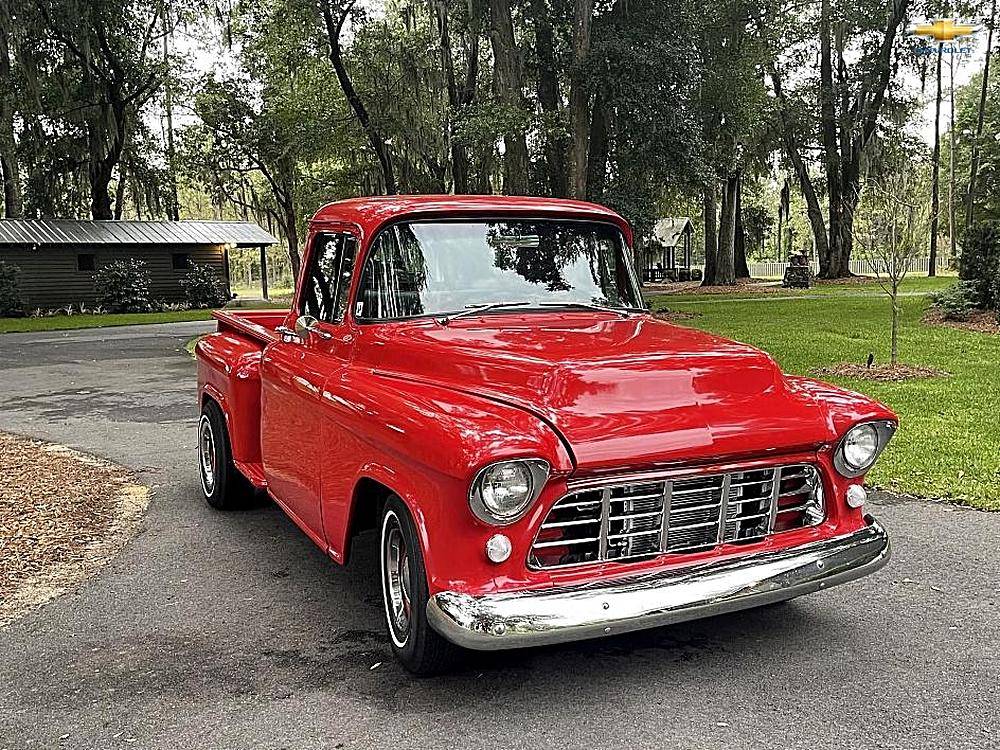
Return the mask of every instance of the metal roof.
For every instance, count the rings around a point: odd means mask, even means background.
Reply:
[[[152,245],[210,245],[230,243],[243,248],[277,244],[277,239],[254,223],[230,221],[110,221],[6,219],[0,221],[0,245],[90,245],[101,244]]]
[[[657,242],[663,246],[668,247],[676,247],[680,238],[685,233],[693,231],[693,225],[689,217],[668,217],[659,219],[655,224],[654,228],[653,235]]]

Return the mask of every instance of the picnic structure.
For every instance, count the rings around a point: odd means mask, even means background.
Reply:
[[[652,234],[641,251],[641,276],[644,283],[648,282],[655,283],[692,280],[692,251],[693,223],[689,217],[666,217],[656,221]]]

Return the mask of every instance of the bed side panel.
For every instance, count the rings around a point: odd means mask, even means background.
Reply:
[[[197,344],[199,395],[201,401],[207,394],[219,402],[227,420],[234,461],[243,464],[259,464],[261,460],[260,439],[260,362],[264,345],[230,329],[203,337]]]

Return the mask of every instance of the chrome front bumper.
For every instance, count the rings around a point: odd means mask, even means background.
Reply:
[[[850,534],[775,552],[765,552],[613,580],[563,587],[476,596],[446,591],[432,596],[426,607],[430,624],[445,638],[463,647],[478,650],[494,650],[534,646],[591,638],[682,622],[781,601],[860,578],[881,568],[891,555],[888,534],[875,519],[867,515],[866,527]]]

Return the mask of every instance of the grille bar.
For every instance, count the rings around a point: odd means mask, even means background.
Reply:
[[[658,480],[624,481],[595,489],[581,489],[569,493],[552,506],[536,537],[528,561],[532,568],[551,568],[610,561],[629,561],[667,553],[687,553],[709,549],[719,545],[757,541],[775,532],[812,525],[823,519],[822,486],[818,469],[809,463]]]

